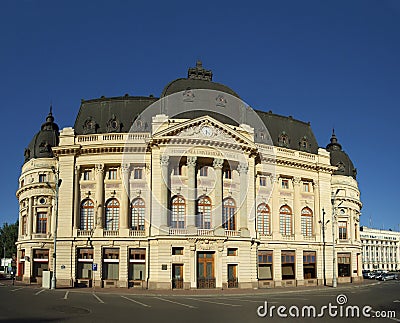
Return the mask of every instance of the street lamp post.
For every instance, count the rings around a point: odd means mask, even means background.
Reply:
[[[328,219],[325,223],[325,211],[323,207],[322,212],[322,221],[319,221],[319,222],[322,226],[322,230],[323,248],[323,276],[324,286],[326,286],[326,243],[325,234],[326,226],[329,222],[330,220]]]
[[[55,185],[56,183],[55,190],[55,223],[53,237],[54,250],[53,255],[53,273],[51,281],[51,289],[56,289],[56,245],[57,239],[58,219],[58,206],[59,192],[59,188],[61,184],[61,179],[59,179],[59,169],[56,170],[54,166],[52,166],[52,170],[55,176]]]
[[[337,189],[335,193],[331,195],[333,196],[331,197],[332,211],[332,228],[333,248],[333,272],[332,287],[335,288],[337,287],[336,265],[336,253],[335,249],[336,245],[335,240],[335,233],[336,213],[336,207],[340,206],[340,205],[343,201],[337,206],[335,206],[335,203],[336,197],[340,189]]]

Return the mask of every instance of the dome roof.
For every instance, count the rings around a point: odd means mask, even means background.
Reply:
[[[196,61],[196,67],[188,69],[188,78],[180,78],[173,81],[168,84],[164,89],[162,93],[161,97],[165,97],[172,94],[190,89],[201,89],[214,90],[227,93],[232,95],[238,98],[240,98],[237,93],[227,86],[219,83],[212,82],[212,71],[204,69],[201,61]]]
[[[334,129],[329,144],[325,147],[330,153],[330,161],[332,166],[335,166],[339,168],[334,172],[334,175],[339,175],[350,176],[356,179],[357,171],[347,153],[342,150],[342,146],[338,141],[334,131]]]
[[[33,138],[28,146],[25,150],[24,154],[25,162],[33,158],[49,158],[53,157],[53,153],[51,147],[57,146],[59,142],[59,129],[58,125],[54,122],[54,118],[52,114],[52,108],[50,108],[50,111],[46,119],[45,123],[42,124],[41,129]]]

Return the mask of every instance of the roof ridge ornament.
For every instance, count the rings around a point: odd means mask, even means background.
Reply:
[[[196,67],[189,68],[188,71],[188,79],[194,79],[199,80],[212,81],[212,72],[211,70],[207,70],[203,68],[202,63],[199,59],[196,63]]]

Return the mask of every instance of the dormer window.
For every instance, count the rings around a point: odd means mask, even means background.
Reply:
[[[285,131],[283,131],[280,135],[278,141],[279,146],[284,147],[289,147],[290,141],[289,137]]]
[[[299,149],[302,151],[309,151],[310,145],[308,140],[306,136],[305,136],[301,138],[299,142]]]

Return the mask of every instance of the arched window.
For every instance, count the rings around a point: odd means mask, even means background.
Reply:
[[[185,215],[186,207],[185,200],[182,196],[178,195],[172,198],[171,203],[172,207],[171,220],[170,226],[173,228],[185,228]]]
[[[105,221],[106,221],[105,225],[105,229],[108,230],[118,230],[119,224],[119,203],[117,199],[113,198],[108,200],[106,204],[105,215]]]
[[[196,226],[197,227],[203,229],[210,229],[211,227],[211,206],[212,206],[210,198],[206,196],[203,196],[199,198],[197,205]]]
[[[290,141],[288,134],[284,131],[279,135],[278,142],[279,146],[284,147],[289,147]]]
[[[235,201],[231,198],[225,198],[223,202],[223,203],[222,226],[227,230],[236,230],[235,216],[236,210],[236,206]]]
[[[132,201],[131,206],[131,229],[133,230],[137,230],[144,231],[145,227],[145,203],[143,199],[141,198],[137,198]]]
[[[292,213],[291,208],[287,205],[285,205],[280,208],[280,233],[287,236],[292,235]]]
[[[83,230],[91,230],[93,229],[94,219],[94,204],[92,200],[90,199],[86,199],[82,201],[80,211],[80,229]]]
[[[258,206],[257,211],[257,216],[258,232],[263,235],[267,235],[270,234],[270,210],[267,204],[263,203]]]
[[[313,223],[312,225],[313,219],[313,215],[311,209],[307,207],[306,207],[302,209],[301,214],[301,227],[302,235],[305,236],[309,237],[312,236],[313,232]]]

